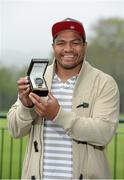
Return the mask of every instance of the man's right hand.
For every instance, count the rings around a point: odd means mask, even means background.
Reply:
[[[18,87],[19,98],[24,106],[28,107],[29,108],[33,107],[34,104],[33,103],[29,97],[30,91],[30,85],[27,77],[23,77],[21,78],[17,81]]]

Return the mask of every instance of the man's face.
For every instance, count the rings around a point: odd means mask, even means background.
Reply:
[[[87,44],[83,42],[83,40],[81,36],[76,32],[72,30],[65,30],[61,32],[60,32],[56,38],[53,44],[53,48],[56,61],[57,62],[57,66],[66,69],[71,69],[78,68],[79,66],[79,70],[81,68],[84,58]]]

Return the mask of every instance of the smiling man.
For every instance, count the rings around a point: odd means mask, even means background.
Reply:
[[[64,20],[56,23],[52,27],[53,46],[54,56],[53,64],[48,67],[46,73],[46,79],[49,89],[49,93],[46,100],[31,92],[30,89],[27,78],[20,78],[18,81],[18,94],[19,94],[17,102],[13,105],[8,113],[9,129],[13,137],[19,138],[29,134],[29,142],[27,148],[22,175],[22,179],[84,179],[109,179],[111,176],[105,153],[106,146],[110,141],[114,135],[118,124],[119,106],[119,94],[117,85],[115,81],[112,77],[93,67],[85,60],[85,57],[87,45],[85,31],[82,23],[73,19],[68,18]]]

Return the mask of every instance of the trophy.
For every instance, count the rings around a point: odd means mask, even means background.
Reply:
[[[48,89],[44,76],[47,66],[49,61],[46,59],[32,59],[29,66],[27,73],[29,80],[30,85],[31,87],[31,91],[36,94],[40,96],[47,96],[48,94]]]

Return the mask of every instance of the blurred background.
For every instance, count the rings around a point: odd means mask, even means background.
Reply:
[[[94,66],[113,76],[118,84],[121,102],[120,107],[120,122],[123,122],[124,114],[124,41],[124,0],[0,0],[0,114],[2,118],[0,120],[1,132],[0,137],[1,141],[0,158],[0,177],[3,178],[20,177],[21,169],[21,165],[23,157],[22,155],[24,150],[22,141],[18,142],[20,144],[15,145],[16,150],[18,148],[19,154],[17,159],[13,160],[12,154],[16,152],[16,151],[12,145],[13,139],[10,139],[10,144],[9,147],[4,144],[8,139],[9,136],[4,134],[3,126],[6,126],[6,114],[8,110],[15,101],[17,97],[17,81],[19,77],[26,75],[28,66],[32,58],[48,58],[51,63],[53,57],[51,44],[52,44],[51,28],[54,23],[68,17],[76,19],[82,22],[85,27],[88,45],[87,56],[87,60]],[[109,155],[110,162],[114,178],[124,178],[124,139],[122,135],[124,132],[124,122],[119,125],[120,138],[118,142],[115,136],[115,138],[110,146]],[[17,162],[19,167],[17,172],[15,173],[11,165],[12,161]],[[8,162],[8,169],[6,172],[4,162]],[[116,157],[120,157],[119,161]],[[9,153],[6,152],[10,149]],[[117,143],[119,144],[117,149]]]
[[[51,28],[53,24],[57,21],[63,20],[67,17],[75,18],[83,23],[86,31],[88,46],[87,56],[87,60],[91,62],[91,64],[112,75],[116,80],[118,84],[120,90],[121,98],[121,114],[124,110],[124,101],[122,97],[124,96],[124,83],[123,78],[124,52],[124,0],[55,0],[0,0],[0,110],[7,110],[15,100],[17,95],[16,88],[16,82],[19,77],[26,74],[27,67],[30,62],[31,58],[48,58],[50,62],[52,55],[52,49],[51,45],[52,43]]]

